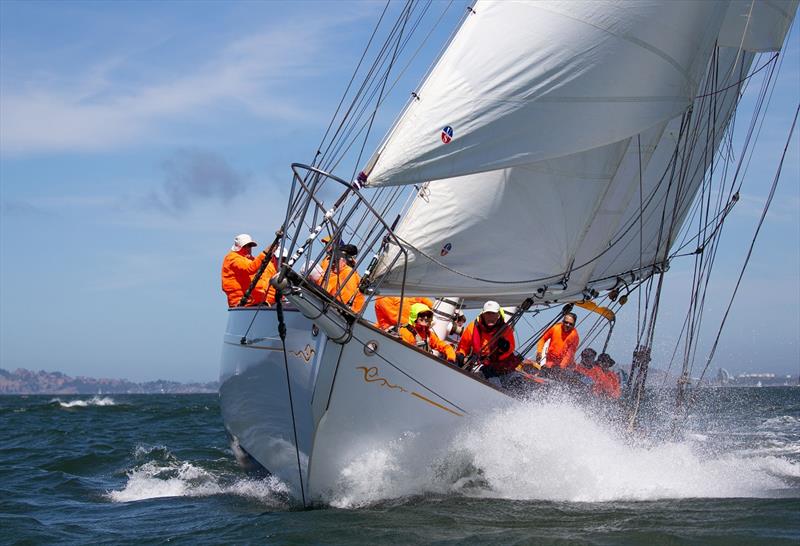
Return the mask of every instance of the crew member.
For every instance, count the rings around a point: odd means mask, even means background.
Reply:
[[[615,365],[615,361],[606,353],[602,353],[597,357],[596,375],[595,382],[591,392],[597,396],[615,399],[620,398],[621,392],[619,375],[610,369]]]
[[[359,291],[360,275],[347,263],[349,258],[354,258],[358,253],[357,246],[350,244],[346,244],[334,249],[331,255],[330,266],[330,271],[320,279],[324,286],[325,290],[339,301],[350,307],[356,313],[360,312],[365,302],[364,294]]]
[[[456,355],[453,347],[441,340],[430,327],[433,319],[433,313],[430,307],[423,303],[414,303],[410,308],[408,323],[404,327],[400,329],[400,336],[402,340],[409,344],[428,352],[437,351],[446,358],[447,362],[455,362]]]
[[[399,318],[399,325],[407,325],[410,314],[411,306],[416,303],[421,303],[432,309],[435,303],[428,298],[422,297],[410,297],[402,298],[402,310],[401,307],[401,297],[381,296],[375,298],[375,302],[376,326],[384,331],[398,326],[398,316]]]
[[[594,349],[590,348],[585,348],[580,355],[580,362],[576,366],[576,370],[577,372],[590,377],[590,371],[594,368],[596,363],[595,361],[597,353]]]
[[[481,371],[487,378],[505,375],[514,370],[520,362],[514,355],[515,343],[513,331],[510,327],[505,327],[505,321],[501,314],[501,309],[498,303],[494,301],[487,301],[483,306],[482,311],[474,321],[467,325],[461,337],[457,350],[457,357],[459,365],[463,365],[467,358],[474,355],[477,363],[483,364]],[[502,333],[497,334],[502,328]]]
[[[221,271],[222,289],[227,296],[229,308],[238,306],[244,294],[250,286],[253,276],[260,267],[269,250],[265,250],[256,257],[252,257],[252,249],[258,245],[249,234],[239,234],[234,239],[234,243],[230,251],[224,258]],[[257,305],[265,302],[267,295],[268,279],[275,273],[274,266],[271,272],[268,266],[250,296],[247,305]],[[265,278],[267,282],[261,282]]]
[[[545,366],[547,368],[555,368],[564,369],[573,364],[573,359],[579,343],[579,336],[575,326],[577,318],[574,313],[569,312],[564,315],[562,321],[549,328],[538,342],[536,357],[537,362],[541,360],[544,344],[549,340],[550,343],[547,352]]]

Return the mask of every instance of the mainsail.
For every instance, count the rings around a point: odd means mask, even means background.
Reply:
[[[464,62],[462,56],[451,57],[450,50],[460,48],[460,32],[421,90],[421,100],[412,104],[389,135],[369,176],[369,184],[394,183],[438,178],[443,171],[472,173],[426,183],[395,232],[409,251],[409,261],[391,262],[398,250],[390,246],[376,272],[382,276],[382,290],[398,289],[402,283],[419,295],[445,293],[476,300],[489,297],[513,304],[536,292],[542,300],[576,300],[590,292],[633,282],[668,266],[668,254],[733,115],[746,76],[757,51],[779,50],[798,2],[773,3],[670,2],[666,3],[569,2],[569,18],[563,2],[544,2],[523,8],[513,3],[480,2],[466,27],[473,40],[482,14],[490,13],[486,25],[495,25],[495,10],[540,9],[550,15],[556,12],[568,31],[561,33],[571,54],[568,65],[579,73],[567,83],[547,87],[549,92],[512,103],[521,110],[507,116],[485,116],[481,110],[470,136],[423,150],[410,145],[401,165],[381,168],[400,134],[415,134],[420,142],[432,126],[416,114],[427,103],[442,103],[451,95],[446,85],[437,96],[429,88],[439,72],[449,73],[460,68],[447,66],[448,60]],[[508,79],[526,78],[534,82],[550,81],[554,61],[535,50],[528,57],[537,60]],[[660,72],[627,63],[630,44],[647,53]],[[658,83],[634,100],[623,100],[622,90],[642,90],[643,81]],[[470,138],[487,139],[490,152],[471,150]],[[515,123],[515,142],[507,143],[501,125]],[[440,113],[426,113],[428,120],[443,119],[452,113],[448,104]],[[628,53],[606,56],[601,50],[606,47]],[[580,88],[585,101],[567,100]],[[600,40],[595,32],[601,23],[607,36]],[[485,83],[490,86],[495,72],[489,72]],[[611,16],[598,16],[601,5]],[[563,18],[584,22],[566,25]],[[612,79],[602,79],[602,73],[614,74]],[[663,101],[665,95],[682,100]],[[476,53],[490,56],[494,49]],[[532,39],[527,46],[541,47]],[[547,52],[555,46],[548,40]]]

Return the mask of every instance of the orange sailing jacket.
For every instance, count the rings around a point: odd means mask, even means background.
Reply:
[[[455,362],[455,352],[452,346],[447,343],[442,341],[430,328],[426,328],[420,332],[420,330],[411,325],[406,325],[400,329],[400,336],[402,340],[411,345],[415,346],[428,352],[435,350],[446,357],[447,361],[451,362]]]
[[[401,298],[397,297],[384,296],[375,298],[376,327],[384,330],[397,325],[400,308]],[[423,303],[432,309],[434,304],[429,298],[421,297],[408,297],[403,299],[402,314],[400,317],[400,326],[408,324],[409,317],[411,306],[416,303]]]
[[[264,254],[260,253],[256,258],[248,255],[243,255],[235,251],[230,251],[224,258],[221,271],[222,289],[227,296],[229,307],[237,307],[245,292],[249,287],[253,276],[259,268],[264,258]]]
[[[336,299],[341,302],[351,307],[351,309],[357,313],[361,310],[364,305],[365,301],[364,295],[359,291],[360,275],[347,265],[343,265],[339,270],[331,269],[328,275],[327,282],[324,287],[327,292],[332,295],[336,295],[341,290]],[[326,281],[324,277],[320,281],[322,282]],[[349,276],[352,270],[354,275]]]
[[[546,362],[545,366],[548,368],[556,367],[565,368],[571,364],[579,343],[579,336],[576,328],[572,328],[569,334],[565,335],[562,328],[562,324],[558,323],[549,328],[538,342],[537,352],[541,353],[544,345],[547,340],[551,341],[546,356]]]
[[[497,370],[509,371],[518,364],[513,357],[515,346],[514,334],[512,328],[506,328],[501,337],[509,343],[509,348],[505,351],[500,351],[496,341],[490,348],[489,344],[494,335],[495,331],[486,329],[479,317],[466,326],[459,343],[457,351],[466,357],[475,352],[479,348],[481,358],[488,360],[488,365]],[[496,328],[502,327],[502,323],[498,323]]]
[[[619,377],[617,373],[610,370],[606,370],[599,368],[594,377],[594,384],[592,390],[593,394],[600,396],[604,396],[615,399],[620,398],[621,393]]]
[[[266,304],[271,306],[275,304],[275,288],[269,284],[270,279],[278,272],[275,263],[275,259],[273,258],[266,267],[264,271],[252,293],[247,305],[251,305]]]

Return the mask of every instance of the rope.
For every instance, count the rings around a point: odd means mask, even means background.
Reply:
[[[283,352],[289,402],[292,421],[296,457],[299,479],[302,503],[305,508],[307,506],[305,494],[304,490],[303,477],[300,460],[296,423],[288,363],[288,358],[286,352],[286,327],[283,313],[282,294],[276,290],[278,329],[279,336],[281,340]]]
[[[765,68],[776,59],[777,59],[780,53],[775,53],[768,61],[752,72],[747,76],[730,85],[723,88],[710,93],[705,94],[696,96],[695,99],[699,99],[708,97],[716,95],[724,92],[730,89],[739,85],[748,80],[754,76],[759,72]],[[735,63],[733,66],[735,67]]]

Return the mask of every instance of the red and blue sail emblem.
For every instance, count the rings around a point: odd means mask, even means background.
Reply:
[[[449,144],[453,137],[454,132],[452,126],[445,126],[441,132],[441,139],[444,144]]]

